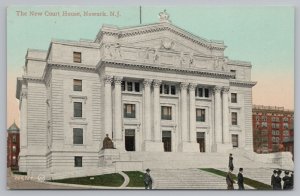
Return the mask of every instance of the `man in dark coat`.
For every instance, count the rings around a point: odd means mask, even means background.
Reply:
[[[244,186],[244,181],[243,172],[243,168],[239,168],[238,179],[238,184],[239,190],[244,190],[245,189]]]
[[[276,186],[275,181],[275,179],[277,175],[277,171],[275,170],[274,169],[273,174],[271,177],[271,185],[274,191],[276,189],[275,184]]]
[[[152,177],[150,175],[150,169],[148,169],[150,168],[146,169],[146,173],[144,175],[144,181],[145,189],[152,189]]]
[[[233,158],[231,153],[230,152],[229,159],[229,168],[232,172],[234,169],[233,162]]]
[[[282,179],[283,183],[284,181],[283,185],[283,189],[286,190],[291,188],[289,188],[290,186],[290,180],[289,171],[285,171],[285,173],[284,171],[285,175]]]
[[[226,176],[226,178],[227,189],[229,190],[233,190],[234,188],[233,184],[235,183],[233,179],[233,176],[232,171],[230,168]]]
[[[282,172],[283,171],[279,170],[277,172],[277,176],[275,178],[275,190],[281,190],[282,188],[281,181],[281,177],[280,176]]]

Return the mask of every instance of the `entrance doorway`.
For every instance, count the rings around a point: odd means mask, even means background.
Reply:
[[[205,132],[197,132],[197,143],[199,143],[199,146],[200,152],[205,152]]]
[[[128,151],[135,151],[135,130],[133,129],[125,129],[125,150]]]
[[[164,145],[164,151],[167,152],[171,152],[171,143],[172,145],[171,139],[172,141],[171,136],[171,131],[162,131],[162,141]]]

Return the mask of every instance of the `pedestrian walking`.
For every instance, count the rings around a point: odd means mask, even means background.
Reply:
[[[244,181],[243,172],[243,168],[239,168],[238,179],[238,184],[239,190],[244,190],[245,189],[244,186]]]
[[[275,179],[275,190],[281,190],[282,188],[281,181],[281,177],[280,176],[282,172],[283,171],[279,170],[277,171],[277,175]]]
[[[284,171],[285,175],[282,179],[282,180],[284,183],[283,184],[283,188],[284,190],[288,190],[290,186],[290,181],[291,179],[289,175],[289,171],[285,171],[285,173]]]
[[[275,189],[275,180],[277,176],[277,171],[275,170],[273,170],[273,173],[271,177],[271,185],[273,189],[274,191]]]
[[[271,185],[274,191],[276,189],[275,185],[276,186],[275,180],[277,176],[277,170],[273,170],[273,173],[271,177]]]
[[[152,189],[152,182],[153,182],[152,178],[150,174],[150,169],[148,169],[150,168],[146,169],[146,173],[144,175],[144,181],[145,189]]]
[[[229,169],[233,171],[234,170],[233,159],[231,152],[229,155]]]
[[[227,189],[229,190],[233,190],[234,188],[233,184],[235,183],[233,179],[233,176],[232,171],[230,168],[226,176],[226,178]]]

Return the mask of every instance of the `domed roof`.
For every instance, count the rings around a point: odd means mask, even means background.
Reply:
[[[19,128],[15,123],[15,122],[6,130],[9,132],[19,132],[20,129]]]

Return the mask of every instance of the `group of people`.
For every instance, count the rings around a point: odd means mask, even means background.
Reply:
[[[293,173],[292,171],[290,176],[289,173],[291,172],[287,171],[284,171],[285,176],[282,179],[281,176],[282,171],[280,170],[274,170],[271,179],[271,185],[274,191],[275,190],[286,190],[293,189],[293,182],[294,180]],[[282,184],[282,180],[283,182],[283,187]]]
[[[233,180],[233,175],[232,173],[234,169],[233,161],[233,157],[231,153],[230,152],[229,159],[229,165],[228,163],[229,170],[226,176],[227,189],[229,190],[233,190],[234,188],[233,184],[235,183],[234,178]],[[240,190],[244,190],[244,188],[245,190],[244,185],[243,168],[239,168],[239,171],[237,179],[238,189]]]

